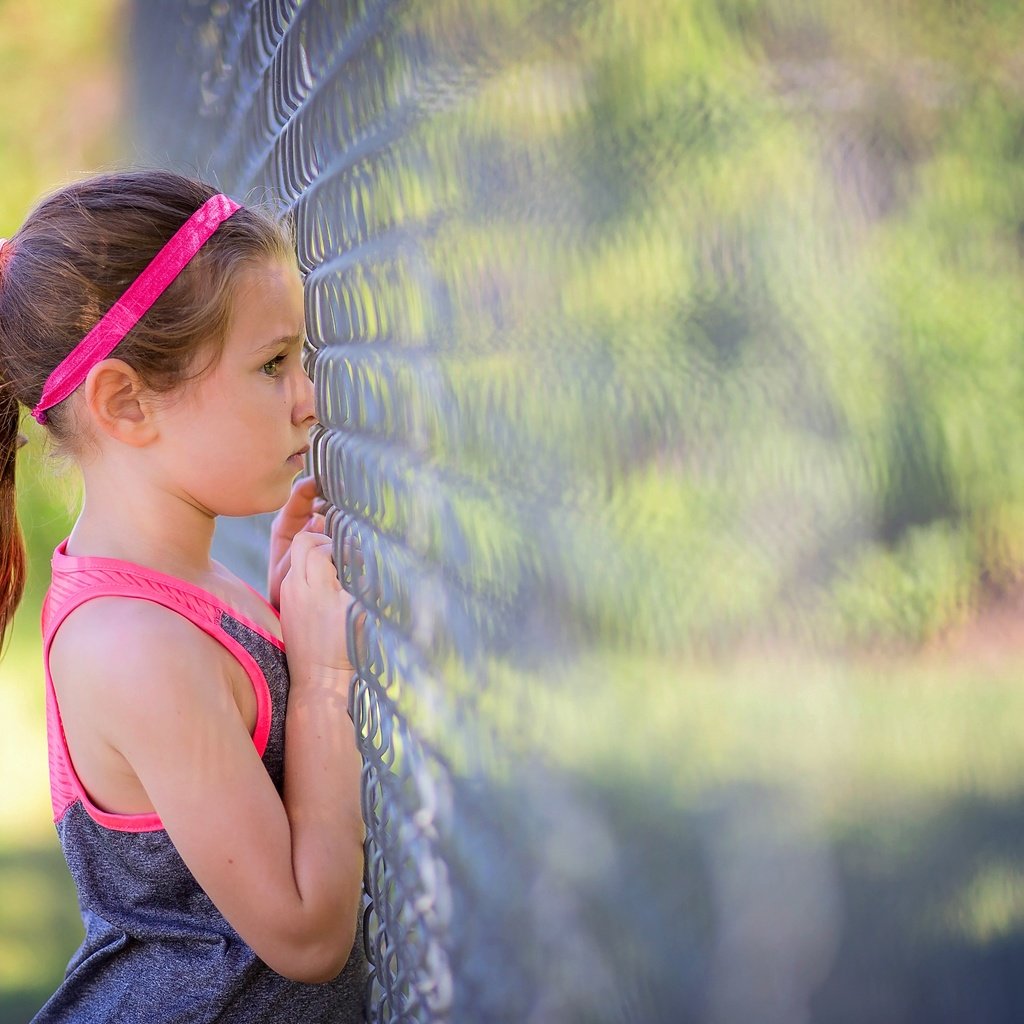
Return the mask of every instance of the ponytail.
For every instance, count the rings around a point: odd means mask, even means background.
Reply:
[[[8,381],[0,378],[0,658],[3,654],[5,639],[15,611],[23,595],[26,577],[26,550],[16,511],[15,474],[17,451],[26,439],[19,434],[19,404]]]

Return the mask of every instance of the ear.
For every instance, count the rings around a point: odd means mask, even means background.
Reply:
[[[124,361],[112,357],[99,362],[89,370],[84,383],[85,404],[96,427],[112,438],[134,447],[141,447],[151,442],[158,435],[149,394],[137,372]]]

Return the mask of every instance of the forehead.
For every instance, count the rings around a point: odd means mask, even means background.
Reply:
[[[239,271],[233,294],[231,313],[226,340],[226,347],[239,352],[252,351],[273,338],[303,333],[304,315],[302,282],[297,268],[282,261],[268,261],[250,265]]]

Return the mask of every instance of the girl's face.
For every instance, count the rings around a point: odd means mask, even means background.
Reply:
[[[291,458],[308,446],[308,431],[316,421],[313,408],[313,386],[300,361],[304,328],[303,288],[297,268],[281,261],[265,261],[240,271],[227,337],[218,366],[200,381],[185,385],[180,397],[158,412],[162,466],[174,476],[172,486],[188,500],[215,515],[245,515],[276,510],[286,502],[294,476],[303,469],[301,458]]]

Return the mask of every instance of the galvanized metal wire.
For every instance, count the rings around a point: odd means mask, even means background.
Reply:
[[[676,74],[686,22],[673,4],[580,0],[138,0],[131,9],[136,140],[145,158],[202,175],[240,199],[268,194],[294,215],[318,417],[311,453],[339,563],[349,543],[362,557],[342,580],[368,616],[356,663],[351,709],[364,761],[361,798],[366,825],[367,1020],[392,1024],[548,1024],[752,1019],[709,1010],[707,992],[733,969],[750,982],[763,1021],[784,1021],[820,975],[758,975],[756,944],[715,944],[716,897],[763,868],[776,879],[761,909],[791,923],[784,957],[833,948],[833,880],[828,852],[803,829],[803,809],[757,786],[684,810],[679,747],[699,747],[703,737],[685,731],[671,678],[682,652],[729,648],[759,600],[776,608],[772,580],[811,562],[799,539],[838,535],[851,516],[821,489],[810,507],[768,485],[778,450],[761,448],[765,425],[800,413],[806,364],[792,355],[783,315],[773,353],[746,341],[774,306],[765,291],[792,292],[770,244],[776,222],[766,202],[751,211],[723,187],[719,205],[739,210],[731,223],[699,199],[718,182],[707,166],[744,136],[728,89]],[[794,477],[827,463],[817,439],[794,455]],[[781,819],[797,858],[759,841]],[[834,492],[858,496],[858,476]],[[733,845],[759,855],[729,861]],[[746,179],[763,180],[755,159]]]
[[[515,213],[513,192],[480,164],[491,160],[474,103],[497,75],[526,56],[552,50],[544,35],[573,5],[491,12],[511,29],[501,49],[481,49],[473,37],[481,16],[460,4],[259,0],[135,5],[133,26],[139,147],[163,163],[196,171],[237,196],[265,192],[289,207],[295,219],[311,347],[307,354],[320,422],[313,435],[312,467],[330,506],[328,521],[339,565],[350,540],[361,553],[361,574],[342,580],[368,614],[350,705],[364,760],[362,803],[367,832],[365,937],[372,969],[366,1016],[373,1021],[528,1020],[538,995],[536,971],[525,966],[534,927],[521,920],[521,933],[494,934],[473,916],[506,887],[529,884],[530,844],[514,823],[493,815],[523,715],[505,693],[500,711],[482,712],[491,675],[518,644],[528,662],[557,624],[554,596],[535,585],[550,574],[529,542],[530,527],[545,532],[545,487],[555,485],[559,466],[540,453],[518,465],[501,460],[530,454],[531,437],[517,435],[515,402],[502,403],[502,377],[486,368],[492,355],[541,340],[520,312],[501,322],[501,275],[523,272],[500,264],[513,252],[507,238],[493,256],[446,252],[444,236],[511,213],[529,222],[555,212],[569,232],[582,230],[580,219],[547,200]],[[523,942],[523,956],[505,959],[499,949]],[[466,300],[479,305],[480,323],[466,321]],[[495,853],[511,859],[504,871],[488,862]],[[511,400],[521,385],[507,381]],[[521,781],[508,792],[529,793]]]

